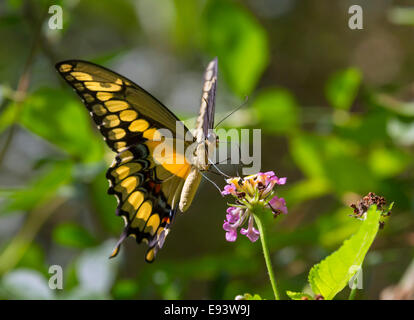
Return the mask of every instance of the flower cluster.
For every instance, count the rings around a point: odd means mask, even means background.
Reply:
[[[226,232],[226,240],[232,242],[237,239],[237,230],[248,221],[247,229],[241,228],[240,233],[247,236],[254,243],[259,237],[259,232],[254,226],[254,218],[252,212],[253,208],[259,206],[271,209],[275,217],[282,213],[287,214],[287,209],[285,200],[276,196],[273,188],[277,185],[282,185],[286,183],[286,178],[278,178],[272,170],[264,173],[260,172],[257,174],[248,176],[243,178],[237,177],[227,179],[227,184],[222,192],[222,195],[232,195],[236,200],[236,204],[231,204],[227,210],[226,219],[223,224],[223,228]]]

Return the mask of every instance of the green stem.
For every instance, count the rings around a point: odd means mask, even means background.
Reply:
[[[354,300],[356,296],[357,290],[357,286],[358,280],[355,276],[355,278],[353,282],[353,288],[352,288],[348,298],[348,300]]]
[[[51,215],[67,200],[59,197],[45,206],[40,206],[30,212],[25,222],[17,234],[0,255],[0,276],[14,268],[24,255],[38,232]]]
[[[348,300],[354,300],[356,296],[357,291],[357,287],[356,286],[352,289],[351,290]]]
[[[266,237],[264,227],[260,217],[254,213],[253,214],[254,218],[259,230],[262,247],[268,273],[272,288],[275,298],[275,300],[280,300],[280,296],[278,291],[274,274],[273,270],[270,256],[268,248],[266,241]]]

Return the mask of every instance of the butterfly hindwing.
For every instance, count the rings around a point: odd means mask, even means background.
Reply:
[[[146,262],[152,262],[157,252],[162,246],[174,218],[184,179],[164,169],[162,165],[154,165],[150,150],[145,143],[143,143],[124,150],[117,155],[106,176],[110,183],[109,194],[114,194],[118,201],[117,215],[122,216],[125,222],[125,229],[112,255],[116,256],[119,250],[120,245],[126,237],[133,236],[138,243],[146,242],[149,246],[146,256]],[[188,165],[182,164],[182,170],[190,170]]]

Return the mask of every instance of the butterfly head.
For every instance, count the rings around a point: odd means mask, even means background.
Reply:
[[[198,137],[196,147],[194,151],[193,157],[193,163],[199,170],[204,171],[208,171],[211,162],[211,158],[214,154],[218,142],[218,138],[216,134],[211,130],[205,138],[202,133]]]
[[[210,163],[212,163],[211,158],[215,154],[215,150],[218,146],[218,137],[214,131],[213,130],[209,130],[204,143],[206,152],[205,153],[205,162],[207,165],[206,171],[210,167]]]
[[[211,147],[216,148],[218,147],[219,140],[219,137],[217,135],[214,131],[215,130],[209,130],[209,131],[206,138],[206,143],[207,147],[213,146]]]

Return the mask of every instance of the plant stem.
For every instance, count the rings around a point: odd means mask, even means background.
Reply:
[[[280,300],[280,296],[277,287],[275,277],[273,271],[271,260],[268,248],[266,241],[266,236],[263,224],[260,217],[254,213],[253,213],[255,221],[258,227],[260,234],[260,236],[263,252],[269,277],[274,295],[275,296],[275,300]]]
[[[60,197],[44,206],[39,206],[29,213],[27,219],[17,234],[0,255],[0,276],[14,268],[21,259],[31,244],[37,233],[47,220],[66,200],[65,198],[60,198]]]
[[[2,164],[9,148],[12,144],[13,138],[16,132],[16,123],[18,122],[22,112],[23,104],[25,97],[26,97],[29,86],[31,70],[37,50],[39,42],[42,37],[42,25],[48,14],[46,8],[43,9],[43,14],[39,22],[34,15],[35,10],[33,10],[31,2],[27,0],[23,15],[29,20],[32,25],[35,25],[33,38],[26,62],[23,68],[23,72],[19,79],[16,91],[13,98],[16,103],[15,108],[18,110],[13,114],[13,118],[3,146],[0,152],[0,165]]]
[[[352,289],[351,290],[348,300],[354,300],[357,292],[357,288],[356,286]]]

